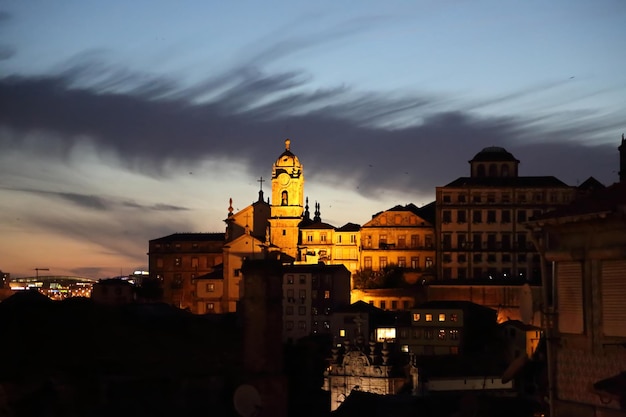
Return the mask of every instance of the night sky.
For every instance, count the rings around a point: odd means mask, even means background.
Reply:
[[[375,213],[400,204],[424,205],[434,200],[434,189],[470,172],[468,161],[485,146],[502,146],[520,160],[520,175],[552,175],[573,186],[592,176],[607,185],[618,180],[618,146],[626,125],[626,3],[621,0],[577,1],[378,1],[341,2],[237,1],[28,1],[0,1],[0,269],[15,276],[34,275],[34,268],[49,268],[51,273],[103,278],[146,268],[148,240],[176,232],[223,232],[230,197],[236,210],[256,200],[261,176],[269,181],[272,163],[283,150],[286,137],[304,166],[306,196],[320,203],[323,220],[338,227],[348,222],[363,224]]]

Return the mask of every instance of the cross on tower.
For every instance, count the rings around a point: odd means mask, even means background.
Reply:
[[[262,175],[259,180],[256,181],[260,183],[260,191],[262,191],[262,185],[264,181],[265,183],[265,181],[262,177]]]

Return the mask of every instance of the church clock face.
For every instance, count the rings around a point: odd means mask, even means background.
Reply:
[[[278,178],[279,184],[283,186],[289,185],[290,179],[289,175],[285,173],[281,173]]]

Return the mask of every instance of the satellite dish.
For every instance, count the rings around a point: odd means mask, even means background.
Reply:
[[[514,360],[511,363],[504,372],[502,376],[502,383],[507,383],[513,379],[521,370],[526,364],[529,360],[528,356],[525,354],[518,357]]]
[[[520,320],[525,324],[532,324],[534,314],[533,309],[533,301],[532,292],[530,286],[526,283],[521,287],[519,313],[520,311]]]
[[[245,417],[254,417],[259,415],[262,408],[261,398],[259,393],[254,386],[247,384],[241,384],[235,391],[233,399],[235,409],[240,416]]]

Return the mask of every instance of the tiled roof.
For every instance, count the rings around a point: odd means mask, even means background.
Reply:
[[[358,224],[350,223],[350,222],[336,229],[336,231],[343,232],[357,232],[360,230],[361,226]]]

